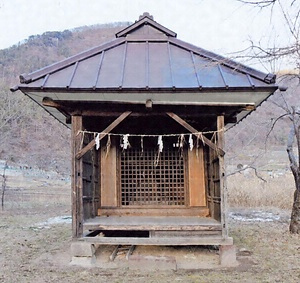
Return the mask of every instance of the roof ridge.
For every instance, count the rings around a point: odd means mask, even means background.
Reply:
[[[135,30],[144,25],[150,25],[155,28],[161,31],[167,35],[168,36],[173,37],[177,37],[177,34],[169,29],[160,24],[155,21],[154,22],[153,15],[152,17],[149,13],[145,12],[142,16],[140,16],[139,20],[134,23],[130,25],[124,29],[116,33],[115,35],[117,38],[121,37],[125,37],[130,33]]]

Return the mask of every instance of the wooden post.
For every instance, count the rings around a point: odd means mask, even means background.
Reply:
[[[225,175],[225,169],[224,156],[225,155],[219,154],[219,174],[220,184],[221,208],[221,217],[222,231],[222,235],[224,238],[228,238],[227,216],[227,189]],[[218,116],[217,119],[217,131],[218,129],[217,140],[218,148],[224,149],[225,144],[224,131],[224,127],[225,125],[224,120],[224,116]]]
[[[78,132],[82,130],[82,116],[72,116],[71,120],[72,122],[72,171],[72,227],[72,236],[75,240],[75,238],[80,238],[83,234],[83,201],[82,196],[83,192],[83,187],[82,172],[83,168],[82,159],[76,159],[75,155],[81,148],[82,133]]]

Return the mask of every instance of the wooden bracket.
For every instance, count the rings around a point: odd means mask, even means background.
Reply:
[[[61,104],[55,101],[51,98],[48,97],[44,97],[42,101],[43,106],[58,108],[61,108],[62,106]]]
[[[132,113],[131,111],[127,111],[122,114],[115,120],[105,129],[100,133],[100,137],[99,140],[101,140],[110,132],[127,117]],[[75,157],[78,159],[82,158],[90,149],[94,147],[96,143],[94,138],[93,140],[78,152]]]
[[[70,121],[71,121],[71,117],[69,113],[69,109],[64,106],[56,101],[55,102],[52,98],[46,97],[44,97],[42,101],[42,105],[47,107],[51,107],[55,108],[63,114],[66,118],[67,124],[69,120]]]
[[[221,156],[225,155],[225,154],[224,150],[220,148],[215,144],[212,142],[201,133],[199,133],[196,129],[181,118],[177,115],[176,114],[171,112],[169,112],[165,113],[169,116],[185,128],[189,131],[199,139],[203,141],[205,144],[218,152],[218,154],[223,155]]]

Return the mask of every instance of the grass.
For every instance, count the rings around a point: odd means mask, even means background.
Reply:
[[[60,224],[54,225],[49,229],[36,227],[38,223],[46,220],[50,217],[61,215],[70,215],[70,185],[63,182],[49,185],[38,182],[33,184],[28,183],[22,190],[16,190],[8,189],[5,210],[0,212],[1,217],[0,232],[0,282],[92,282],[234,282],[300,282],[300,276],[299,235],[290,235],[288,231],[288,220],[283,220],[275,222],[257,223],[248,223],[230,219],[229,231],[238,249],[245,248],[251,252],[251,256],[244,258],[240,266],[233,269],[220,269],[179,271],[175,272],[140,272],[123,269],[107,270],[99,268],[89,269],[69,266],[70,257],[69,252],[71,237],[71,224]],[[291,175],[273,177],[263,174],[267,182],[264,182],[252,175],[237,174],[227,178],[230,207],[271,207],[289,209],[293,198],[294,183]]]
[[[276,176],[270,176],[266,173],[262,173],[261,176],[265,181],[262,180],[254,176],[241,173],[230,176],[227,178],[228,198],[228,203],[230,207],[273,207],[283,209],[291,209],[293,200],[293,196],[295,188],[294,180],[292,174],[288,174]]]

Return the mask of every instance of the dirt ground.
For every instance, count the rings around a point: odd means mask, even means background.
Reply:
[[[300,237],[290,235],[288,231],[289,217],[289,212],[276,209],[235,209],[230,212],[230,234],[233,238],[238,250],[238,256],[239,266],[232,268],[222,268],[207,264],[202,265],[203,269],[195,269],[194,263],[176,271],[152,271],[132,270],[126,267],[105,269],[99,267],[91,268],[86,268],[70,265],[71,226],[70,221],[70,196],[69,181],[62,179],[48,180],[49,176],[42,176],[30,177],[30,183],[27,176],[19,175],[9,179],[4,210],[0,212],[1,217],[0,228],[0,282],[143,282],[300,282]],[[195,258],[198,251],[196,247],[189,247],[185,249],[180,248],[162,249],[163,254],[167,256],[169,251],[185,258]],[[217,258],[217,250],[207,249],[202,253],[211,254],[213,259]],[[147,249],[151,254],[151,248]],[[137,250],[137,254],[143,251]]]

